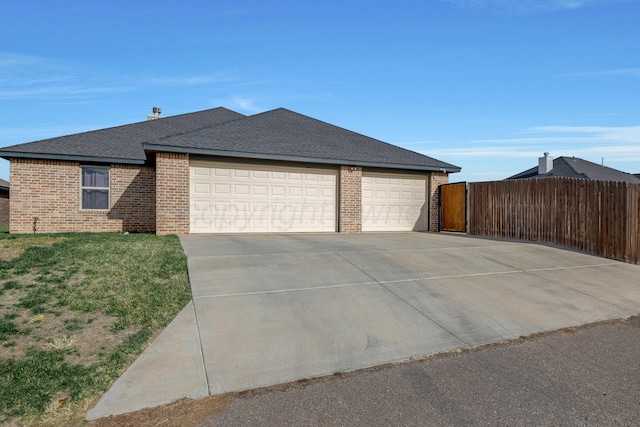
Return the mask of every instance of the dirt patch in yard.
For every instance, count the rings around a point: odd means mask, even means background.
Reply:
[[[50,247],[55,243],[67,240],[65,237],[51,236],[37,236],[33,238],[8,239],[0,240],[0,260],[9,261],[19,257],[27,248],[34,247]]]
[[[233,394],[214,396],[198,400],[188,399],[182,399],[173,403],[154,408],[147,409],[131,413],[100,419],[90,423],[92,427],[156,426],[171,427],[181,427],[196,426],[202,423],[212,416],[224,411],[231,403],[234,398]]]
[[[130,328],[113,332],[117,319],[97,310],[89,313],[67,310],[60,297],[61,290],[52,285],[50,291],[34,292],[35,289],[42,290],[44,285],[33,274],[20,277],[14,277],[10,280],[0,281],[0,293],[2,297],[0,305],[0,358],[8,359],[24,357],[29,349],[36,348],[44,350],[59,349],[71,350],[68,359],[71,363],[81,363],[88,364],[96,362],[102,354],[108,354],[137,330]]]

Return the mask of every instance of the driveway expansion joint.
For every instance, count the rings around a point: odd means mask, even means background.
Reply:
[[[367,272],[349,260],[343,257],[341,253],[337,252],[336,254],[346,262],[362,272],[364,274],[369,277],[377,284],[384,289],[393,296],[407,305],[422,316],[437,326],[451,336],[457,340],[463,343],[467,346],[471,345],[453,333],[445,327],[412,304],[404,298],[399,295],[393,291],[382,282],[378,280]]]
[[[206,367],[205,358],[202,342],[201,330],[198,319],[198,315],[195,304],[195,299],[192,295],[192,306],[197,337],[198,353],[199,351],[200,360],[204,376],[205,383],[208,395],[211,395],[210,390],[210,383],[209,374]]]

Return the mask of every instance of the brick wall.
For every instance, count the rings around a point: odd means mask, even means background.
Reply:
[[[362,200],[361,195],[362,171],[362,167],[355,167],[352,172],[351,167],[342,165],[340,172],[339,231],[343,233],[360,233],[362,229]]]
[[[430,187],[429,204],[430,208],[429,217],[429,231],[436,232],[440,231],[439,228],[439,186],[448,183],[449,179],[447,173],[436,172],[432,172],[430,179]]]
[[[110,210],[80,210],[80,183],[81,171],[79,162],[28,159],[12,159],[10,165],[10,180],[15,180],[15,186],[12,182],[10,205],[10,233],[33,233],[33,217],[38,217],[37,232],[74,232],[91,231],[95,232],[116,231],[148,232],[155,230],[155,172],[153,167],[133,165],[114,164],[110,166]]]
[[[156,153],[156,160],[156,231],[157,235],[172,234],[189,234],[190,229],[189,198],[189,154],[175,153]]]

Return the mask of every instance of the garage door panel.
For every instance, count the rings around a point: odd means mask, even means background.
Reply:
[[[336,197],[337,173],[332,171],[286,168],[271,169],[266,167],[243,165],[231,165],[197,162],[203,164],[191,165],[191,231],[195,233],[234,232],[271,232],[336,231]]]
[[[217,196],[231,195],[232,193],[231,189],[233,185],[229,184],[215,184],[213,188],[213,194],[210,195],[214,197]]]
[[[277,186],[275,185],[271,187],[271,195],[274,196],[284,196],[286,193],[286,188],[283,186]]]
[[[211,185],[208,183],[195,183],[194,186],[194,194],[199,195],[204,195],[206,196],[211,195]]]
[[[255,196],[267,196],[268,194],[268,186],[266,185],[254,184],[252,188],[252,195]]]
[[[207,168],[206,168],[197,167],[192,169],[192,176],[210,176],[210,170]]]
[[[335,189],[335,185],[334,184],[334,188],[327,188],[323,187],[321,190],[323,199],[333,199],[335,203],[335,197],[336,193]]]
[[[298,185],[294,186],[289,186],[288,189],[288,195],[290,196],[297,197],[301,197],[303,194],[303,190],[302,186],[296,186]]]
[[[195,200],[193,203],[193,208],[194,212],[201,213],[210,213],[211,211],[211,202],[208,200]]]
[[[249,195],[250,191],[250,186],[247,184],[237,184],[233,185],[233,195],[241,197]]]
[[[402,176],[387,174],[364,174],[362,180],[362,231],[421,231],[426,229],[426,212],[424,208],[426,201],[426,178],[418,178],[410,176]]]
[[[203,230],[207,230],[211,228],[211,221],[210,219],[202,218],[197,218],[193,223],[193,228],[194,226],[195,230],[200,230],[205,232],[207,232]]]

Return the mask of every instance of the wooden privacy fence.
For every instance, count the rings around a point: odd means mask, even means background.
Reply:
[[[552,243],[609,258],[640,265],[640,184],[564,178],[544,178],[470,183],[468,190],[468,233],[472,235],[496,237]]]

